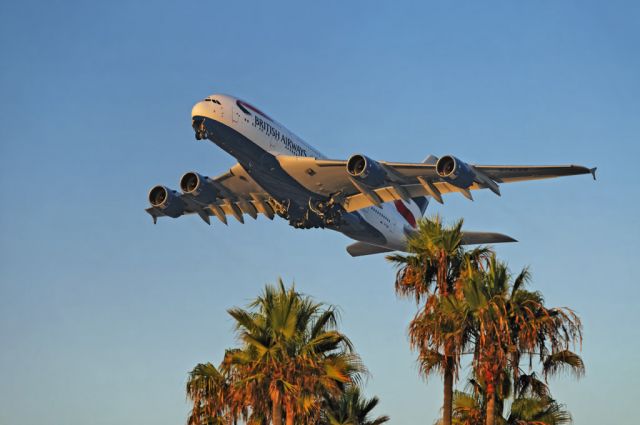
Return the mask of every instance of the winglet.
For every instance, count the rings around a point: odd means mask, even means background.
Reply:
[[[596,173],[597,167],[594,167],[589,170],[590,171],[592,175],[594,180],[596,180]]]

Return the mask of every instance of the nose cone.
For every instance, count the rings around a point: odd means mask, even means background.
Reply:
[[[206,117],[216,119],[217,115],[216,111],[214,106],[218,106],[209,101],[200,101],[193,106],[192,111],[192,118],[197,117]]]

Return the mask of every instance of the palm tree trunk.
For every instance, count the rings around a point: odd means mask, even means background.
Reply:
[[[486,425],[495,425],[495,409],[496,401],[495,390],[488,395],[488,397],[486,411]]]
[[[286,417],[286,425],[294,425],[294,413],[292,403],[291,401],[285,403]]]
[[[453,358],[448,357],[446,361],[446,366],[444,372],[444,392],[443,415],[443,425],[452,425],[452,414],[453,392]]]
[[[511,367],[513,371],[512,375],[513,382],[514,394],[514,399],[517,399],[520,395],[518,391],[517,383],[519,376],[519,367],[520,359],[517,349],[511,354]],[[512,338],[514,338],[514,341],[517,341],[517,335],[512,334]]]
[[[282,403],[279,394],[272,394],[271,398],[272,404],[272,425],[282,425]]]

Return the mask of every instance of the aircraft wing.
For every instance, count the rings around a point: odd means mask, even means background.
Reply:
[[[543,179],[582,174],[592,174],[595,180],[595,169],[577,165],[539,166],[495,165],[475,165],[467,164],[452,156],[438,158],[431,156],[423,163],[407,163],[375,161],[361,155],[354,155],[348,160],[328,160],[309,157],[278,156],[277,160],[286,172],[311,191],[336,199],[349,212],[386,202],[423,196],[431,196],[439,202],[443,203],[442,194],[457,192],[472,200],[471,190],[489,189],[500,196],[499,184],[521,181]],[[356,164],[359,159],[363,172],[358,175],[357,170],[347,171],[351,164]]]
[[[179,198],[178,204],[183,208],[176,214],[169,210],[158,207],[152,207],[145,209],[153,218],[155,223],[158,217],[167,216],[176,217],[186,214],[198,214],[206,223],[210,224],[209,217],[214,216],[227,225],[227,216],[232,216],[242,223],[244,223],[243,213],[255,219],[259,213],[272,220],[275,213],[267,201],[268,195],[249,175],[240,164],[236,164],[228,172],[211,179],[205,178],[216,198],[207,202],[200,202],[193,196],[166,189],[171,195]]]

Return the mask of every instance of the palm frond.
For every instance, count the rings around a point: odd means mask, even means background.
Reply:
[[[551,375],[555,375],[561,372],[569,372],[576,378],[581,378],[585,373],[585,366],[581,357],[575,353],[569,350],[562,350],[546,357],[543,364],[543,371],[545,378]]]

